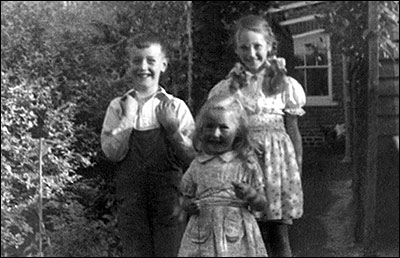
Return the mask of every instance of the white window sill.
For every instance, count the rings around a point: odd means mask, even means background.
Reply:
[[[338,102],[334,101],[329,97],[307,97],[306,107],[307,106],[337,106],[338,104]]]

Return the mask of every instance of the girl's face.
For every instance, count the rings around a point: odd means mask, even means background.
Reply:
[[[213,110],[207,114],[204,118],[203,131],[201,140],[203,144],[203,150],[208,154],[212,155],[221,154],[228,151],[232,151],[232,145],[236,137],[239,128],[237,116],[232,112],[225,110]]]
[[[167,61],[160,45],[158,44],[151,44],[149,47],[141,49],[135,47],[131,49],[130,56],[130,65],[129,74],[134,80],[135,86],[137,87],[136,90],[141,91],[145,91],[151,89],[157,89],[159,84],[160,74],[166,70],[167,66]]]
[[[272,50],[272,45],[267,43],[263,34],[245,29],[240,32],[237,38],[236,47],[236,52],[242,62],[251,73],[255,73],[258,72],[262,65],[266,62],[267,58],[267,54]]]

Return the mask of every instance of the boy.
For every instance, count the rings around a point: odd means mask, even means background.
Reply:
[[[182,168],[188,165],[194,157],[191,138],[194,128],[194,121],[189,109],[183,101],[167,93],[159,84],[160,74],[166,70],[168,63],[164,46],[159,38],[154,35],[147,35],[128,41],[127,51],[129,55],[130,67],[127,72],[127,83],[132,84],[132,90],[128,91],[124,96],[113,99],[109,105],[105,118],[101,135],[102,150],[109,159],[116,162],[121,162],[120,168],[116,175],[116,194],[119,199],[118,216],[118,227],[122,243],[124,256],[176,256],[184,227],[184,221],[179,219],[176,215],[179,199],[178,185],[182,175]]]

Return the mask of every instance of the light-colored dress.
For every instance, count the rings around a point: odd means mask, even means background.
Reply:
[[[282,91],[269,95],[262,89],[262,85],[267,69],[262,70],[257,74],[252,74],[246,71],[242,65],[237,63],[226,79],[218,83],[209,93],[209,98],[215,95],[222,94],[233,94],[237,96],[245,108],[249,116],[250,132],[251,137],[256,143],[258,148],[261,152],[259,159],[263,168],[265,189],[268,203],[263,219],[266,220],[288,220],[300,218],[303,213],[303,194],[301,180],[294,149],[292,141],[286,131],[284,124],[284,117],[285,113],[301,116],[306,112],[301,108],[305,105],[306,99],[304,91],[301,85],[294,79],[288,76],[285,78]],[[231,86],[237,76],[242,76],[242,81],[240,87],[237,91],[232,92]]]
[[[182,191],[184,195],[190,198],[196,198],[200,203],[200,214],[191,216],[182,239],[178,257],[266,257],[267,253],[265,247],[260,231],[254,216],[249,209],[246,202],[236,197],[233,186],[231,182],[244,182],[249,184],[256,189],[263,189],[262,171],[257,161],[245,164],[235,151],[216,156],[201,154],[192,162],[189,168],[185,173],[182,179]]]

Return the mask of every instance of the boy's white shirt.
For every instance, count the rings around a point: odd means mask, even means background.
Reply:
[[[190,138],[194,130],[194,120],[189,109],[182,99],[177,98],[172,95],[167,93],[164,89],[160,87],[160,90],[144,103],[139,103],[135,97],[134,107],[135,113],[130,117],[123,117],[120,102],[122,97],[118,97],[112,100],[108,107],[103,124],[101,136],[101,147],[107,158],[113,161],[121,161],[127,153],[129,148],[129,138],[133,129],[140,131],[152,130],[161,127],[157,120],[155,111],[157,106],[162,102],[157,96],[157,94],[162,94],[169,99],[173,99],[176,107],[178,121],[180,122],[178,131],[173,134],[172,138],[177,141],[181,147],[190,149],[192,142]]]

